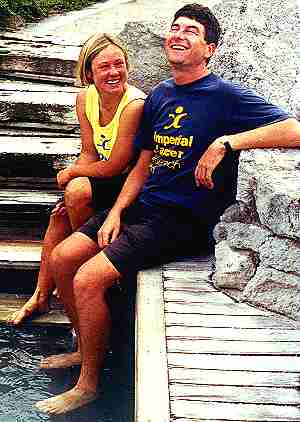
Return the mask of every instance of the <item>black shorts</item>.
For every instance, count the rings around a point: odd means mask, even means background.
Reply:
[[[128,173],[123,174],[109,178],[88,177],[89,181],[91,185],[92,195],[92,206],[95,211],[102,210],[112,207],[116,200],[122,188],[127,177]]]
[[[117,239],[107,246],[103,251],[107,257],[119,272],[124,275],[135,271],[171,261],[179,257],[185,257],[198,255],[202,250],[212,246],[212,232],[213,226],[202,224],[195,218],[191,217],[189,213],[176,210],[172,208],[153,208],[137,202],[124,211],[122,215],[122,224],[121,231]],[[109,211],[105,210],[90,218],[78,231],[85,234],[97,243],[97,233],[104,221]]]

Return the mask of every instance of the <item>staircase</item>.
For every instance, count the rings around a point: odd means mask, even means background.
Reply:
[[[21,40],[16,33],[2,33],[0,37],[1,41],[0,58],[0,272],[1,276],[0,295],[0,321],[5,321],[10,314],[24,303],[34,290],[40,260],[41,242],[48,221],[49,211],[62,194],[56,184],[56,173],[72,162],[78,154],[80,149],[79,128],[75,113],[75,98],[79,88],[74,86],[74,67],[79,51],[79,47],[66,45],[62,41],[52,37],[33,37],[29,40]],[[47,314],[34,318],[32,322],[43,324],[68,324],[68,320],[63,313],[58,302],[53,299],[52,310]]]

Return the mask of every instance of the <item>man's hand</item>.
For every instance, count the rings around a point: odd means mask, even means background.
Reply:
[[[64,188],[69,182],[69,181],[73,179],[73,176],[72,176],[70,167],[66,167],[68,168],[62,170],[58,172],[57,177],[57,182],[60,189]]]
[[[114,213],[111,211],[108,215],[106,219],[101,227],[98,232],[98,244],[100,248],[104,248],[105,247],[110,243],[111,243],[116,239],[120,232],[121,225],[121,221],[120,214],[118,213]]]
[[[195,182],[198,187],[202,185],[212,190],[214,186],[213,182],[212,177],[213,172],[218,165],[224,157],[226,152],[225,146],[221,140],[217,139],[210,145],[204,153],[199,161],[195,170]]]

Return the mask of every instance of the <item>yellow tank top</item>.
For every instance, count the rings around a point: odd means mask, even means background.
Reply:
[[[99,160],[108,160],[117,137],[120,117],[123,110],[130,102],[136,99],[143,99],[147,96],[140,90],[133,86],[129,85],[122,98],[113,119],[105,126],[100,126],[99,117],[99,96],[96,87],[92,84],[86,89],[85,112],[93,130],[93,137],[94,143],[99,155]]]

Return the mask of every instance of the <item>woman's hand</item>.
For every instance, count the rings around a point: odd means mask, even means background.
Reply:
[[[63,200],[62,200],[58,202],[57,202],[55,206],[51,212],[51,215],[60,216],[66,215],[67,213],[67,208],[66,208]]]
[[[72,175],[70,166],[58,172],[57,177],[57,181],[59,188],[63,188],[67,185],[69,181],[73,179],[73,175]]]
[[[119,213],[115,213],[111,211],[108,215],[106,219],[101,227],[98,232],[98,244],[100,248],[103,248],[107,246],[111,243],[116,239],[120,232],[121,226],[121,217]]]

